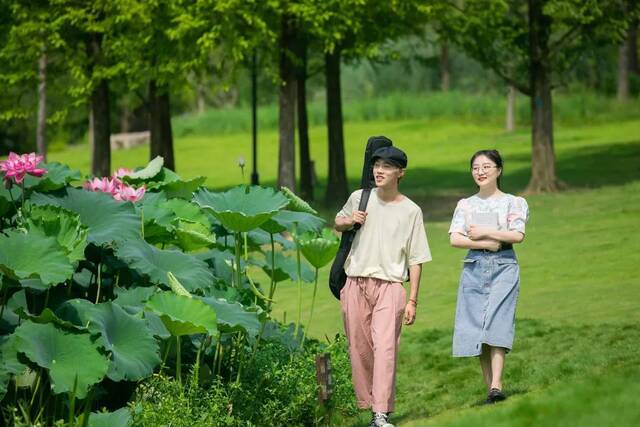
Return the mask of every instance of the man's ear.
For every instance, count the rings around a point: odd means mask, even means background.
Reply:
[[[400,168],[399,171],[398,178],[400,178],[404,177],[405,173],[405,170],[407,169]]]

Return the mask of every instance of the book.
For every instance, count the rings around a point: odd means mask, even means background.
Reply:
[[[473,224],[484,228],[488,228],[494,230],[499,230],[499,220],[497,212],[472,212],[471,224]]]

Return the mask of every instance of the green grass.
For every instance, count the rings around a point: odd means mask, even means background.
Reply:
[[[569,185],[569,191],[528,197],[531,213],[525,242],[517,248],[522,274],[514,350],[507,358],[504,386],[510,397],[506,402],[490,407],[476,406],[484,395],[477,360],[450,358],[451,337],[462,251],[449,247],[447,228],[456,201],[474,190],[468,171],[468,156],[477,149],[491,147],[499,149],[505,157],[504,187],[509,193],[522,191],[529,177],[530,137],[527,128],[505,135],[499,122],[440,118],[413,118],[404,120],[348,123],[345,128],[347,165],[352,188],[358,183],[362,151],[368,135],[386,134],[409,154],[409,169],[401,189],[423,207],[434,261],[424,266],[417,323],[403,330],[398,376],[398,405],[394,420],[398,426],[445,425],[638,425],[640,410],[635,401],[640,375],[640,336],[638,332],[640,291],[640,240],[634,235],[640,221],[640,119],[557,124],[555,133],[558,175]],[[210,136],[183,136],[176,139],[177,172],[186,177],[206,175],[210,187],[222,188],[237,184],[242,180],[234,159],[241,155],[249,159],[249,133]],[[342,331],[339,305],[327,290],[327,268],[322,270],[311,335],[330,338]],[[276,174],[277,133],[270,130],[260,133],[259,170],[264,183],[273,184]],[[292,321],[297,309],[297,291],[292,283],[281,283],[276,294],[275,317]],[[311,128],[312,153],[321,183],[318,194],[322,196],[326,167],[326,133],[322,125]],[[87,172],[88,152],[85,146],[51,154],[51,159],[66,162]],[[142,165],[146,160],[147,148],[114,152],[113,167]],[[308,316],[312,286],[304,284],[303,320]],[[366,414],[357,419],[343,421],[345,425],[366,425]],[[323,214],[330,219],[335,209],[323,209]]]

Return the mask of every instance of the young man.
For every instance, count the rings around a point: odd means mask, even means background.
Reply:
[[[372,156],[373,170],[376,188],[372,189],[365,212],[358,210],[362,189],[353,192],[335,220],[335,230],[342,231],[350,229],[357,223],[363,225],[357,232],[344,267],[347,279],[340,298],[352,369],[352,378],[359,408],[372,408],[373,415],[370,427],[394,427],[388,421],[389,413],[394,411],[396,364],[402,319],[407,326],[415,322],[419,284],[422,263],[430,261],[431,257],[420,207],[399,192],[398,186],[407,165],[407,155],[398,148],[392,146],[377,149]],[[407,275],[410,282],[410,295],[407,303],[403,282],[407,280]]]

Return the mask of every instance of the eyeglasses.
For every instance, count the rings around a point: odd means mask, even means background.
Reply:
[[[479,166],[474,166],[471,168],[472,172],[472,173],[477,174],[481,171],[484,173],[487,173],[490,169],[497,168],[497,166],[493,165],[482,165],[481,167]]]

